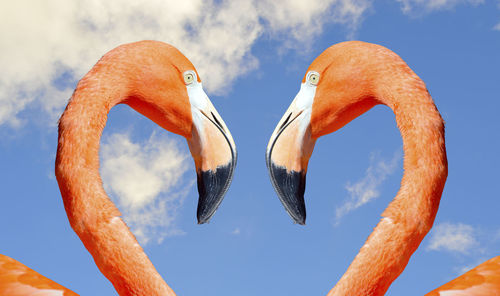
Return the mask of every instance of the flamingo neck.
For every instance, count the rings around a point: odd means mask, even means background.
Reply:
[[[399,84],[386,88],[386,92],[379,95],[379,100],[393,109],[403,141],[404,155],[404,173],[399,192],[383,213],[383,217],[369,237],[341,279],[328,295],[384,295],[393,281],[399,276],[406,266],[410,258],[432,226],[438,209],[441,196],[447,176],[447,163],[444,134],[444,123],[422,81],[415,74],[412,78],[404,80],[403,85]]]
[[[106,123],[108,111],[127,96],[123,93],[126,88],[124,77],[115,77],[115,82],[104,84],[112,75],[91,72],[85,78],[80,81],[59,123],[59,133],[56,163],[56,175],[70,224],[94,259],[99,269],[111,282],[120,295],[175,295],[156,270],[134,236],[121,218],[121,214],[104,191],[99,171],[99,145],[101,136]]]

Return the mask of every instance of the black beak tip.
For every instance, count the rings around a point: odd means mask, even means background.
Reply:
[[[210,218],[212,217],[207,216],[203,216],[197,215],[198,224],[201,225],[201,224],[205,224],[210,222]]]
[[[217,167],[216,171],[207,170],[209,171],[199,171],[197,174],[197,179],[199,196],[197,212],[197,216],[198,224],[208,223],[211,218],[214,214],[222,201],[228,189],[232,179],[233,173],[233,164]]]
[[[305,221],[306,219],[305,214],[304,212],[304,216],[299,217],[295,217],[293,218],[295,223],[301,225],[305,225]]]
[[[289,171],[284,167],[274,165],[274,163],[270,162],[268,167],[272,183],[280,199],[286,210],[295,223],[302,225],[305,225],[306,215],[306,211],[304,197],[306,178],[306,172],[302,171],[298,172],[293,170]]]

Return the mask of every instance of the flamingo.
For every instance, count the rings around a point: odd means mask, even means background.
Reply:
[[[356,41],[334,44],[317,57],[309,67],[302,81],[300,90],[273,132],[266,151],[266,160],[272,184],[290,217],[298,224],[305,224],[306,214],[304,198],[307,166],[317,138],[336,131],[377,104],[385,104],[393,110],[403,140],[404,152],[404,173],[399,192],[383,213],[382,218],[342,277],[328,295],[355,295],[360,296],[385,294],[392,282],[402,273],[410,258],[433,225],[447,176],[447,162],[443,121],[424,83],[397,54],[382,46]],[[426,295],[442,295],[500,295],[500,255],[482,264],[462,276]]]
[[[191,62],[173,46],[158,41],[142,41],[119,46],[105,54],[89,72],[79,82],[59,122],[59,133],[55,172],[69,221],[71,226],[93,257],[98,268],[108,279],[120,295],[176,295],[159,274],[123,220],[119,211],[105,193],[99,172],[99,142],[110,109],[117,104],[126,104],[147,117],[163,128],[186,138],[196,167],[199,198],[197,213],[198,224],[208,222],[220,204],[230,184],[236,162],[235,144],[227,127],[203,90],[201,80]],[[0,256],[0,295],[76,295],[75,293],[57,284],[7,256]]]

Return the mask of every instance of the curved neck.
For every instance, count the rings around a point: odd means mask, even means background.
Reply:
[[[105,126],[109,110],[128,96],[124,92],[126,79],[115,73],[113,83],[104,85],[104,81],[109,81],[109,74],[91,72],[80,81],[59,123],[59,133],[55,172],[70,224],[94,259],[99,269],[112,283],[120,295],[176,295],[158,273],[129,229],[120,217],[121,214],[105,193],[99,171],[99,145],[102,132]]]
[[[399,192],[383,213],[383,217],[336,286],[329,292],[328,296],[339,295],[384,295],[392,282],[399,276],[406,266],[410,258],[432,226],[438,209],[441,196],[447,176],[447,163],[444,134],[444,123],[422,81],[416,75],[411,79],[405,80],[403,85],[396,85],[387,88],[377,96],[381,103],[388,105],[394,111],[403,141],[404,155],[404,173]]]

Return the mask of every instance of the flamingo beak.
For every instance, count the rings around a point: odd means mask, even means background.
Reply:
[[[312,104],[315,93],[315,87],[303,82],[299,92],[274,131],[269,142],[266,153],[266,161],[272,184],[286,210],[295,223],[304,225],[306,218],[306,211],[304,199],[308,161],[313,151],[316,139],[311,138],[311,132],[310,123]]]
[[[237,154],[234,142],[229,130],[205,93],[202,88],[201,83],[195,83],[187,86],[190,102],[193,122],[192,137],[188,141],[189,148],[195,163],[197,175],[197,180],[199,196],[197,212],[198,224],[208,223],[221,203],[231,183],[237,158]]]

